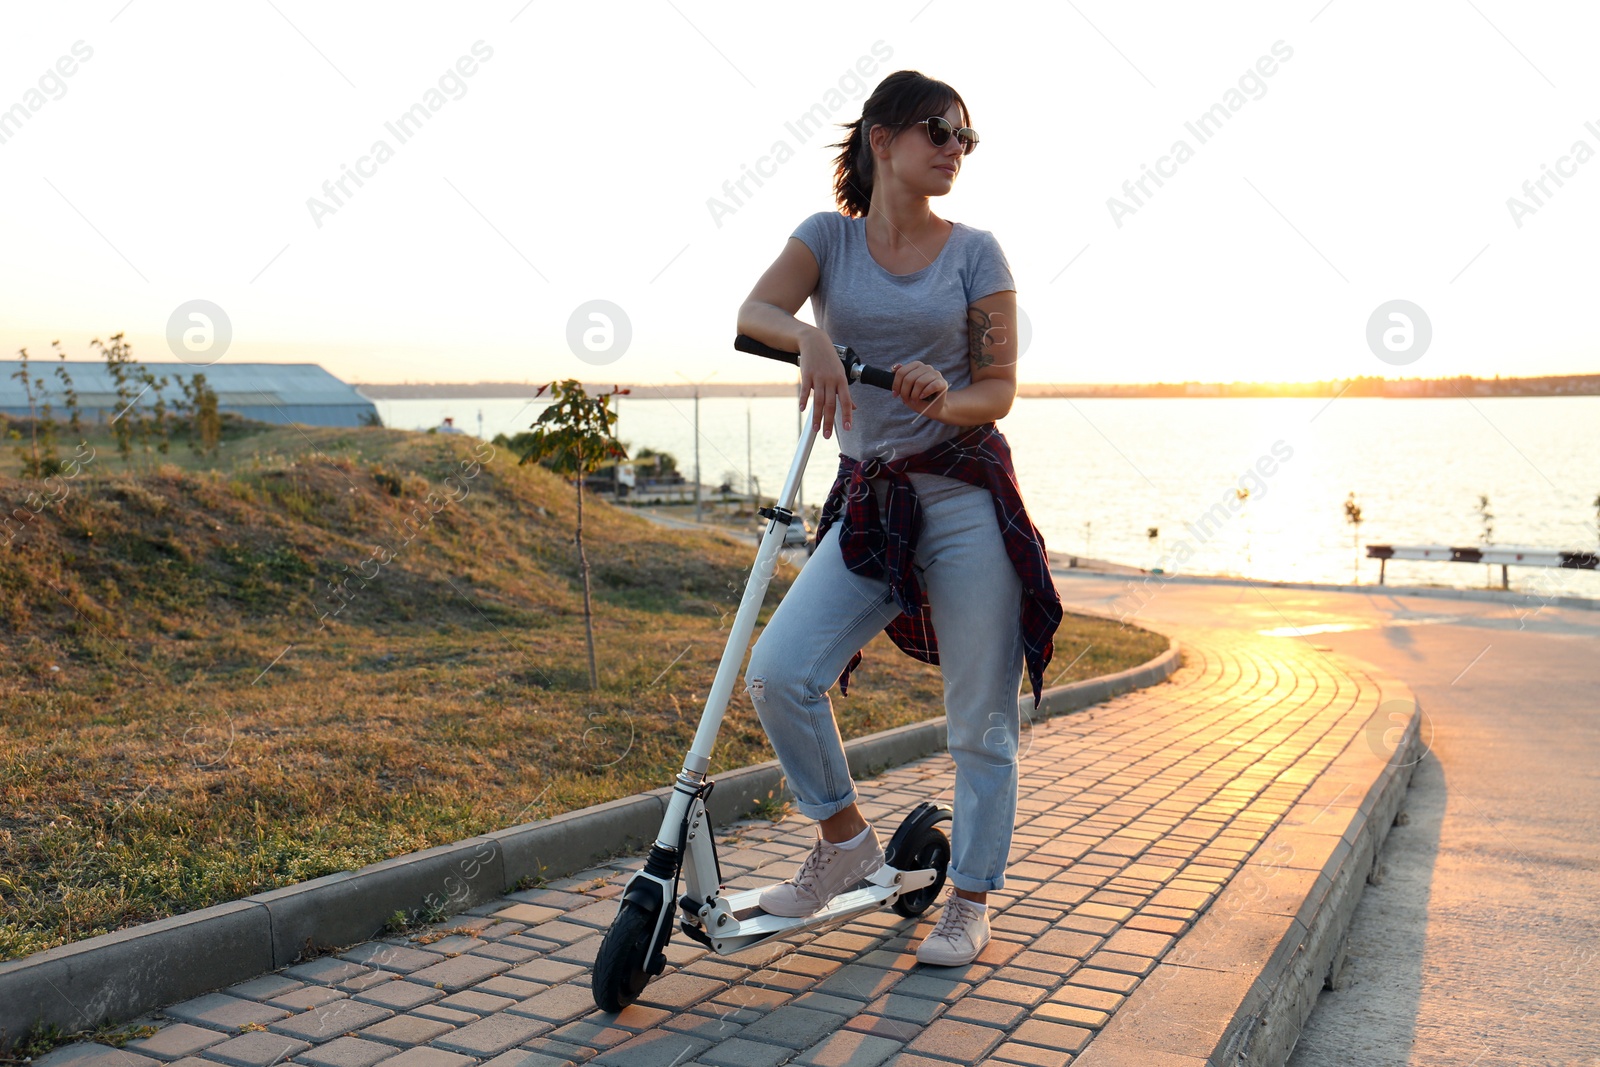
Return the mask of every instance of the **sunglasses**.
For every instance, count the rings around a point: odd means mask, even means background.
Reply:
[[[894,124],[899,126],[924,125],[931,142],[936,148],[946,145],[953,133],[961,144],[963,154],[970,154],[976,147],[979,139],[975,130],[969,127],[954,128],[948,120],[940,116],[934,116],[917,122]]]

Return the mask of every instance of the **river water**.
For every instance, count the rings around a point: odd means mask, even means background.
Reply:
[[[1270,580],[1377,583],[1378,561],[1356,556],[1358,543],[1479,545],[1490,542],[1596,551],[1596,498],[1600,496],[1600,397],[1455,399],[1019,399],[1000,427],[1011,444],[1025,501],[1052,551],[1189,574],[1228,574]],[[699,400],[699,462],[703,484],[730,482],[742,491],[748,471],[769,496],[780,486],[798,440],[797,406],[791,398],[718,398]],[[386,426],[426,430],[449,416],[464,431],[489,437],[526,429],[544,405],[541,400],[375,400]],[[634,450],[644,446],[673,454],[688,477],[695,463],[695,400],[635,395],[620,398],[618,436]],[[1499,583],[1499,569],[1467,564],[1390,561],[1390,582],[1468,587]],[[1512,587],[1544,594],[1600,596],[1600,576],[1593,572],[1512,567]],[[838,460],[834,441],[819,439],[807,470],[802,500],[818,504]],[[1348,523],[1343,503],[1352,491],[1363,515],[1359,529]]]

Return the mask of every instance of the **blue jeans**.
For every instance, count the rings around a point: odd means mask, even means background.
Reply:
[[[940,653],[950,750],[956,768],[949,881],[958,889],[977,893],[1002,888],[1014,823],[1018,791],[1019,689],[1023,660],[1020,620],[1022,585],[1005,550],[989,490],[939,475],[910,474],[923,511],[914,564],[928,596]],[[824,537],[759,637],[746,670],[747,691],[785,771],[801,813],[823,820],[857,801],[828,693],[852,655],[900,614],[886,581],[862,577],[845,568],[834,526]]]

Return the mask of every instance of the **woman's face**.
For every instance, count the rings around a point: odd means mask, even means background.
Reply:
[[[934,146],[925,125],[903,127],[897,137],[890,137],[895,131],[886,127],[877,127],[882,130],[883,148],[875,153],[880,176],[891,176],[906,186],[909,193],[925,196],[941,196],[950,192],[963,160],[962,146],[958,138],[952,134],[942,146]],[[965,123],[960,107],[953,102],[942,115],[955,128],[961,128]]]

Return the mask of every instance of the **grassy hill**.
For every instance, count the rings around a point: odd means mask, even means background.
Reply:
[[[268,429],[227,440],[218,460],[141,458],[129,472],[104,440],[76,476],[36,483],[0,473],[0,500],[12,515],[0,550],[0,959],[668,784],[688,745],[751,562],[750,546],[717,536],[669,531],[605,503],[586,507],[586,542],[594,576],[601,689],[588,691],[571,487],[500,448],[463,438],[385,430]],[[836,701],[846,737],[930,717],[941,709],[939,675],[878,639],[869,649],[850,697]],[[1072,618],[1057,637],[1057,669],[1088,649],[1063,680],[1140,663],[1165,647],[1164,638]],[[712,771],[772,756],[747,700],[736,695]],[[773,605],[795,572],[783,566],[767,601]]]

